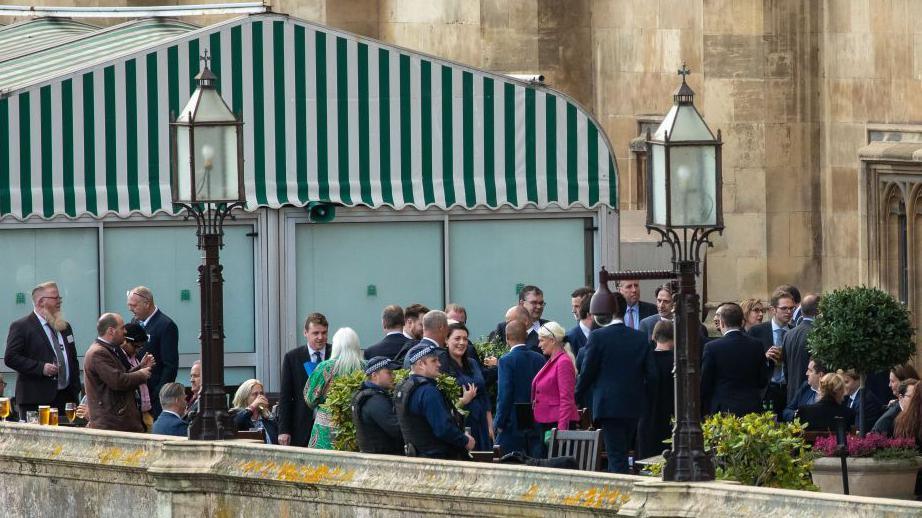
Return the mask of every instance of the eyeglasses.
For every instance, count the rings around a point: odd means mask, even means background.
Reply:
[[[59,296],[44,296],[39,298],[41,299],[39,300],[46,299],[50,299],[59,301],[63,301],[63,297]]]
[[[789,306],[778,306],[774,308],[778,311],[785,312],[789,312],[794,310],[795,309],[793,306],[787,307]]]

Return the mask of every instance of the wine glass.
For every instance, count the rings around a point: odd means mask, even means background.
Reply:
[[[68,402],[65,406],[65,413],[69,423],[73,424],[76,418],[76,405],[72,402]]]
[[[10,398],[0,397],[0,420],[6,420],[9,415],[11,410],[10,405]]]

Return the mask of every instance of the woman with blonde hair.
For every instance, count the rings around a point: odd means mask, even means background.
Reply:
[[[743,321],[744,331],[748,333],[751,328],[756,325],[762,323],[764,316],[765,310],[763,302],[757,298],[744,299],[740,304],[740,306],[743,311]]]
[[[842,376],[836,373],[829,373],[820,378],[819,392],[820,398],[816,403],[802,407],[796,412],[796,417],[807,423],[806,431],[834,431],[837,427],[837,418],[841,417],[845,419],[846,428],[850,428],[855,420],[855,410],[842,405],[846,392],[846,387]]]
[[[575,360],[569,344],[564,341],[565,331],[557,322],[546,322],[538,329],[539,345],[544,355],[548,357],[547,361],[532,381],[531,398],[533,404],[534,420],[543,431],[552,429],[567,430],[571,428],[571,423],[578,423],[579,417],[575,399],[576,373]]]
[[[265,431],[265,441],[269,444],[278,444],[278,426],[270,410],[270,406],[264,392],[264,385],[257,379],[248,379],[238,387],[233,399],[230,414],[238,431],[244,431],[254,429],[260,429]]]
[[[332,425],[330,410],[325,403],[327,394],[333,381],[338,378],[364,369],[364,359],[358,335],[353,329],[346,327],[338,329],[332,340],[332,349],[330,358],[318,364],[310,376],[304,390],[304,398],[308,405],[315,413],[314,422],[308,445],[309,448],[326,449],[333,449],[333,442],[336,432]]]

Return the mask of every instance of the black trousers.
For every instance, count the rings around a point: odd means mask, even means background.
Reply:
[[[785,407],[787,403],[787,385],[778,383],[770,382],[766,390],[764,399],[763,400],[763,406],[770,407],[779,419],[780,420]]]
[[[637,430],[638,418],[604,418],[596,420],[597,426],[601,429],[608,457],[608,471],[614,473],[629,473],[628,457],[631,441]]]

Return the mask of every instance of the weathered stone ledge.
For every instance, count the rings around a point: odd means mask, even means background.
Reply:
[[[748,487],[726,483],[670,484],[639,477],[501,465],[439,461],[271,446],[242,441],[212,442],[189,441],[170,437],[7,423],[0,423],[0,481],[6,496],[5,516],[85,516],[118,517],[156,514],[159,518],[215,516],[280,517],[306,515],[327,517],[348,516],[388,517],[426,515],[486,517],[534,516],[575,517],[604,515],[725,517],[760,516],[812,516],[869,517],[922,516],[922,503]]]

